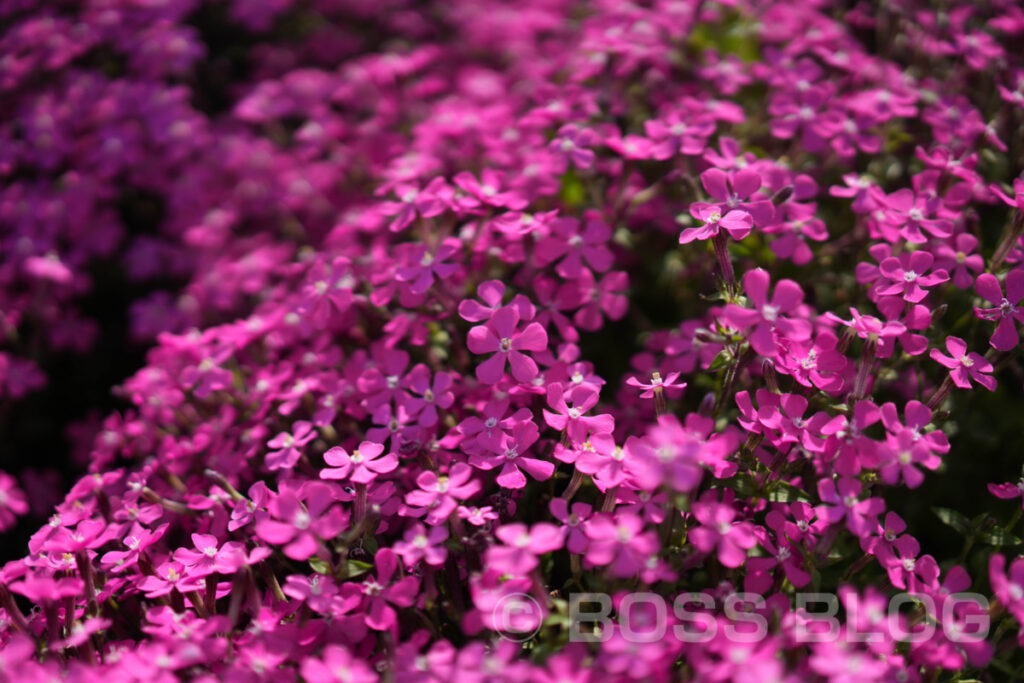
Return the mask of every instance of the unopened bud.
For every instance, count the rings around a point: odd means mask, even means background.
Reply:
[[[702,400],[699,406],[698,411],[701,416],[710,417],[713,413],[716,400],[715,394],[712,392],[708,392]]]
[[[779,205],[785,202],[793,195],[794,189],[793,185],[787,185],[776,192],[771,199],[773,205]]]

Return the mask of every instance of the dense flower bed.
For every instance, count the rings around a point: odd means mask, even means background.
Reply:
[[[41,3],[1,2],[0,319],[0,391],[7,406],[59,385],[52,359],[72,349],[86,364],[108,345],[109,313],[89,309],[99,278],[128,293],[126,338],[148,347],[144,365],[116,388],[124,409],[72,428],[87,468],[18,558],[0,568],[0,681],[200,678],[233,681],[943,680],[1007,675],[1024,666],[1024,563],[1015,534],[1024,484],[1000,481],[958,495],[985,501],[993,513],[970,518],[954,499],[936,511],[964,549],[937,557],[894,508],[951,463],[974,457],[951,441],[980,392],[997,392],[1017,416],[1024,405],[1019,329],[1024,317],[1024,13],[1013,0],[937,9],[926,3],[484,0],[437,2],[122,0]],[[12,529],[46,495],[46,479],[0,473],[0,530]],[[837,596],[837,632],[818,638],[825,623],[803,598]],[[602,606],[601,619],[580,619],[579,595]],[[909,594],[905,609],[885,615],[892,596]]]

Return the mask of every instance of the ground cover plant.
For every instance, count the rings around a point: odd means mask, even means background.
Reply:
[[[343,681],[1007,681],[1024,673],[1024,571],[1019,524],[1024,502],[1024,371],[1019,333],[1024,314],[1024,10],[1019,3],[778,1],[362,0],[0,0],[0,514],[0,681],[74,680]]]

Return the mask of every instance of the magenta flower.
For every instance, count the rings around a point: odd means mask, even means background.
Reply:
[[[895,350],[895,340],[907,331],[906,326],[900,322],[890,321],[884,322],[873,316],[861,314],[857,309],[850,307],[851,318],[850,322],[833,313],[825,314],[828,318],[851,328],[860,338],[877,345],[876,355],[881,358],[889,358]]]
[[[683,108],[678,111],[670,113],[664,120],[652,119],[644,122],[644,131],[653,144],[651,151],[653,158],[661,160],[668,159],[678,154],[691,156],[701,154],[704,150],[708,139],[715,131],[715,122],[704,115],[699,114],[691,118]]]
[[[306,560],[318,553],[321,547],[321,540],[334,539],[347,525],[347,516],[335,504],[334,491],[331,485],[313,481],[303,486],[299,493],[288,489],[281,491],[270,503],[267,518],[257,521],[255,528],[256,536],[268,544],[282,546],[285,555],[295,560]]]
[[[595,154],[589,147],[597,143],[597,137],[592,130],[579,127],[574,124],[567,124],[560,128],[557,135],[548,146],[554,153],[554,159],[553,170],[558,174],[566,172],[571,164],[582,169],[590,168],[594,164]]]
[[[749,309],[732,304],[727,305],[722,314],[723,319],[739,329],[749,329],[748,337],[751,347],[760,354],[767,357],[775,357],[778,353],[773,332],[777,330],[786,339],[797,342],[805,341],[810,338],[810,327],[806,321],[787,318],[783,314],[796,312],[803,300],[804,292],[796,282],[786,279],[777,282],[770,301],[768,297],[770,277],[766,271],[759,268],[746,272],[742,281],[744,291],[753,308]]]
[[[768,557],[752,557],[746,560],[746,569],[756,577],[758,574],[767,575],[778,567],[781,567],[786,577],[793,586],[799,588],[807,585],[811,580],[811,574],[803,568],[804,560],[800,548],[787,541],[780,535],[776,546],[766,535],[758,535],[760,544],[768,553]],[[765,591],[771,587],[771,578],[769,574],[765,580],[748,579],[753,590]]]
[[[1019,557],[1013,560],[1008,575],[1006,571],[1006,558],[1001,554],[997,553],[992,555],[989,564],[989,575],[992,588],[996,597],[1018,621],[1024,621],[1024,558]]]
[[[723,213],[739,209],[750,215],[756,225],[763,226],[771,222],[774,212],[773,204],[766,198],[754,199],[755,194],[764,182],[757,172],[747,169],[727,172],[717,168],[710,168],[702,173],[700,177],[702,185],[710,197],[720,204]]]
[[[422,427],[433,427],[438,421],[438,409],[448,410],[454,403],[454,394],[450,389],[453,384],[453,377],[448,372],[438,372],[431,381],[429,368],[422,364],[418,364],[410,372],[405,379],[406,384],[414,396],[405,402],[405,406],[410,416],[416,416],[418,424]]]
[[[562,548],[565,542],[566,528],[542,522],[529,527],[523,524],[506,524],[498,528],[495,532],[496,537],[506,545],[493,545],[486,551],[485,560],[488,567],[502,573],[517,576],[525,575],[537,567],[539,556]]]
[[[275,449],[267,453],[265,461],[268,468],[272,470],[283,469],[291,469],[298,461],[302,454],[299,449],[314,439],[318,435],[309,421],[296,421],[292,427],[292,432],[281,432],[267,443],[268,448]]]
[[[950,219],[938,215],[939,201],[922,194],[917,194],[909,188],[904,188],[886,196],[879,191],[879,198],[886,208],[884,220],[882,226],[883,234],[888,241],[895,242],[900,236],[913,244],[924,244],[927,240],[925,233],[938,238],[949,238],[952,234],[953,224]]]
[[[877,525],[877,517],[885,508],[884,501],[880,498],[859,499],[862,488],[861,481],[850,477],[843,477],[837,482],[831,479],[820,479],[818,485],[818,494],[823,504],[816,508],[819,520],[827,524],[835,524],[845,519],[847,528],[856,536],[863,537],[873,532]]]
[[[362,595],[364,603],[363,612],[366,626],[376,631],[388,631],[397,632],[398,616],[393,606],[405,608],[410,606],[416,601],[419,582],[414,576],[403,576],[397,555],[389,548],[381,548],[375,556],[376,576],[372,576],[359,583],[346,583],[342,588],[342,596],[347,597]]]
[[[985,268],[983,255],[976,253],[978,245],[978,239],[969,233],[961,233],[956,236],[953,244],[939,244],[935,250],[935,266],[951,273],[953,283],[958,289],[969,289],[975,280],[971,273],[981,273]]]
[[[122,541],[127,550],[123,551],[109,551],[100,558],[100,563],[114,573],[119,573],[136,566],[141,556],[145,550],[159,541],[167,531],[169,524],[165,523],[152,530],[146,528],[137,522],[134,522]]]
[[[564,525],[567,532],[566,539],[566,547],[570,553],[581,554],[585,552],[589,542],[584,531],[586,522],[593,512],[592,505],[580,502],[572,503],[571,508],[564,498],[559,497],[551,500],[549,504],[549,509],[553,517]]]
[[[502,174],[494,170],[485,168],[481,173],[479,181],[473,174],[466,172],[460,172],[453,177],[453,183],[483,204],[517,210],[525,208],[528,202],[524,197],[513,191],[503,191],[504,179]]]
[[[524,351],[542,351],[547,348],[548,338],[543,326],[535,322],[529,324],[522,330],[516,330],[520,319],[519,309],[509,304],[494,312],[487,324],[476,326],[470,330],[467,340],[467,345],[470,351],[477,354],[494,352],[490,358],[477,366],[476,374],[478,379],[485,384],[495,384],[500,380],[506,366],[506,361],[510,365],[513,377],[519,382],[528,383],[539,373],[536,363]]]
[[[205,576],[215,573],[231,575],[239,569],[264,559],[272,553],[268,548],[255,548],[251,554],[247,553],[244,545],[236,541],[227,541],[218,547],[218,538],[212,534],[195,534],[191,536],[196,549],[179,548],[173,553],[174,560],[182,564],[190,575]]]
[[[653,398],[656,392],[668,390],[675,390],[677,394],[687,386],[686,382],[676,382],[681,373],[675,372],[670,372],[663,378],[658,371],[652,371],[650,375],[649,381],[645,383],[634,377],[627,378],[626,382],[627,385],[643,389],[639,398]]]
[[[436,178],[421,190],[415,185],[409,184],[399,184],[394,187],[399,201],[387,201],[379,203],[379,209],[383,215],[394,217],[389,226],[392,232],[399,232],[407,228],[418,215],[427,218],[437,216],[444,212],[447,207],[442,197],[445,190],[445,184],[443,178]]]
[[[573,316],[573,321],[579,329],[587,331],[598,331],[604,322],[602,313],[611,320],[616,321],[624,317],[630,305],[626,292],[629,283],[627,274],[619,270],[606,274],[599,282],[595,282],[593,274],[584,268],[574,284],[577,286],[582,305]]]
[[[379,679],[378,674],[361,658],[355,656],[345,647],[335,644],[328,644],[319,657],[307,656],[303,658],[300,670],[303,679],[312,683],[376,683]]]
[[[353,288],[357,281],[351,271],[351,263],[345,257],[339,257],[330,262],[319,260],[313,264],[307,277],[307,282],[301,291],[300,310],[313,321],[319,324],[326,324],[331,318],[333,313],[342,314],[351,306],[353,299]]]
[[[17,485],[17,481],[7,473],[0,470],[0,532],[6,531],[12,527],[16,518],[27,513],[29,508],[24,492]]]
[[[181,562],[169,560],[162,563],[155,568],[155,573],[144,577],[136,586],[149,598],[156,598],[169,594],[173,589],[183,594],[201,589],[204,585],[203,575],[189,573]]]
[[[1006,204],[1020,211],[1024,211],[1024,175],[1013,180],[1012,191],[1013,189],[1013,196],[1006,193],[997,183],[990,186],[991,191],[1001,200]],[[1022,72],[1020,78],[1020,83],[1024,86],[1024,72]]]
[[[931,358],[950,370],[950,376],[954,384],[958,387],[966,389],[972,389],[971,378],[990,391],[994,391],[996,384],[996,379],[989,374],[994,370],[992,364],[980,354],[967,351],[967,344],[961,339],[950,335],[946,340],[946,348],[950,355],[944,354],[938,348],[933,348],[930,353]]]
[[[617,578],[626,578],[634,576],[644,567],[648,559],[659,550],[660,544],[654,531],[644,530],[644,523],[641,517],[630,513],[620,513],[614,516],[602,513],[593,516],[584,524],[584,532],[590,541],[585,557],[585,562],[588,567],[598,566],[605,567],[610,576]]]
[[[527,480],[524,471],[537,481],[547,480],[554,473],[555,465],[551,462],[524,455],[539,437],[539,429],[534,422],[521,422],[513,428],[511,435],[503,433],[499,441],[486,444],[490,452],[471,455],[470,462],[473,466],[487,470],[502,467],[496,478],[498,485],[511,489],[520,489],[526,486]]]
[[[741,566],[746,559],[748,551],[757,544],[753,526],[748,522],[735,520],[737,513],[732,505],[709,500],[702,502],[695,502],[692,507],[693,516],[702,524],[689,532],[688,537],[699,550],[705,553],[712,553],[717,547],[718,558],[722,565],[732,568]]]
[[[914,537],[905,534],[895,539],[892,544],[893,550],[891,554],[884,555],[880,558],[888,574],[891,584],[900,589],[908,589],[912,591],[920,591],[922,585],[926,586],[931,585],[939,578],[939,568],[933,557],[926,555],[919,557],[920,551],[920,544]]]
[[[82,579],[75,577],[65,577],[61,578],[47,577],[33,572],[26,575],[24,579],[12,582],[7,586],[11,592],[24,596],[33,603],[40,604],[58,602],[65,598],[80,596],[84,592],[85,584]]]
[[[1020,306],[1024,296],[1024,268],[1017,268],[1006,275],[1006,297],[1003,296],[1003,291],[996,276],[986,273],[978,276],[975,285],[976,292],[984,299],[995,304],[995,308],[983,308],[975,307],[975,313],[980,319],[999,322],[990,340],[991,346],[1001,351],[1009,351],[1015,348],[1020,341],[1016,323],[1024,323],[1024,306]]]
[[[926,251],[915,251],[910,253],[904,253],[898,257],[890,257],[883,260],[879,268],[881,275],[884,280],[876,290],[878,294],[885,296],[901,295],[906,302],[919,303],[929,294],[925,289],[950,280],[946,270],[938,269],[929,274],[925,274],[932,266],[934,259],[933,255]]]
[[[345,449],[341,447],[334,447],[328,450],[324,455],[325,462],[332,467],[321,470],[319,478],[327,480],[345,480],[360,484],[368,484],[380,475],[394,471],[398,465],[398,459],[395,453],[383,454],[384,444],[364,441],[351,454]]]
[[[712,204],[695,203],[690,205],[690,212],[693,217],[703,223],[701,226],[685,229],[681,232],[678,240],[680,244],[686,244],[696,240],[705,240],[710,239],[718,235],[720,230],[724,230],[735,240],[741,240],[747,236],[753,228],[753,220],[750,214],[741,210],[731,210],[723,214],[722,210],[719,206]]]
[[[881,480],[890,485],[896,485],[901,479],[909,489],[917,488],[924,481],[924,476],[917,466],[921,466],[930,470],[937,469],[941,461],[939,457],[935,455],[921,442],[915,442],[913,435],[909,430],[904,430],[895,436],[889,435],[885,445],[882,449],[882,456],[883,464],[879,472]]]
[[[612,266],[613,254],[607,245],[612,236],[612,230],[599,214],[588,213],[582,224],[578,219],[569,217],[555,219],[551,223],[550,235],[538,241],[535,251],[537,265],[544,266],[556,262],[555,270],[562,278],[571,279],[579,277],[585,268],[584,263],[597,272],[605,272]]]
[[[448,550],[443,544],[448,537],[448,532],[445,526],[434,526],[428,531],[423,524],[415,523],[407,529],[403,536],[403,540],[394,543],[393,548],[407,566],[414,567],[422,558],[427,565],[436,567],[443,565],[448,554]]]
[[[1001,499],[1006,499],[1021,498],[1022,508],[1024,508],[1024,475],[1015,483],[1007,483],[999,484],[989,483],[987,486],[991,494]]]
[[[447,474],[439,475],[429,470],[424,471],[417,476],[416,481],[417,489],[409,492],[405,498],[406,504],[420,509],[412,515],[418,517],[426,515],[426,522],[431,525],[442,524],[455,510],[459,501],[467,500],[479,492],[481,485],[479,481],[473,478],[473,468],[464,463],[455,463]]]
[[[422,244],[413,246],[406,252],[405,265],[396,270],[395,277],[398,281],[411,283],[408,290],[417,295],[426,293],[433,284],[435,279],[447,279],[459,270],[459,264],[446,262],[459,254],[462,249],[462,245],[460,241],[454,238],[448,238],[434,251]]]
[[[557,384],[553,384],[548,387],[547,396],[547,403],[554,411],[543,410],[545,422],[554,429],[567,433],[571,441],[582,444],[590,432],[608,433],[612,431],[613,417],[607,414],[588,416],[584,414],[597,404],[599,397],[598,391],[585,385],[571,386],[567,389]]]

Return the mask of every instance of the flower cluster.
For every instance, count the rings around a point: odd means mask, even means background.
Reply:
[[[1024,299],[1024,61],[1014,46],[1024,32],[1024,13],[1010,0],[940,9],[916,0],[873,6],[778,2],[489,0],[371,5],[353,0],[92,2],[5,6],[0,84],[11,117],[0,128],[0,214],[9,227],[0,256],[0,312],[11,350],[0,351],[0,395],[12,401],[46,381],[36,362],[58,349],[88,353],[103,326],[79,309],[110,262],[143,294],[128,307],[132,335],[151,344],[144,365],[116,388],[125,405],[94,430],[87,468],[17,558],[0,567],[0,680],[76,679],[394,681],[935,680],[1024,667],[1024,561],[991,550],[1020,545],[1012,519],[939,508],[939,518],[966,538],[960,557],[940,557],[898,501],[921,491],[936,471],[972,457],[954,439],[960,409],[992,392],[1019,400]],[[702,617],[721,634],[708,642],[635,639],[652,616],[622,599],[636,590],[707,597]],[[799,589],[838,593],[851,616],[838,641],[801,639],[813,617],[794,598]],[[613,595],[610,627],[586,642],[569,642],[568,594],[589,591]],[[718,597],[753,592],[770,631],[756,642],[727,636],[745,619]],[[26,484],[0,471],[0,532],[30,511]],[[963,638],[984,608],[948,602],[969,588],[991,596],[992,634]],[[876,606],[904,590],[920,597],[892,633]],[[1024,485],[995,481],[988,502],[1021,497]],[[526,596],[535,609],[506,613],[503,607]],[[252,44],[222,44],[238,29]]]

